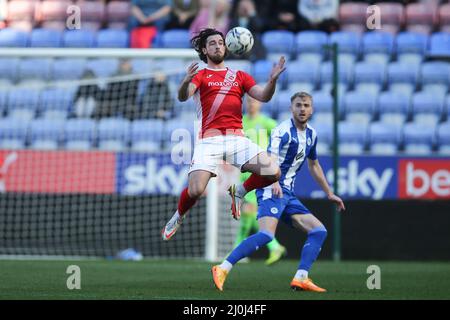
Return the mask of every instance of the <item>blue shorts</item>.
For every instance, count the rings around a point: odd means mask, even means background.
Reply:
[[[273,217],[284,222],[289,225],[292,226],[291,216],[295,214],[312,214],[299,200],[294,194],[293,192],[287,189],[283,188],[283,197],[281,198],[272,195],[271,187],[270,186],[265,189],[260,189],[256,190],[257,199],[258,205],[258,210],[257,219],[260,219],[262,217]]]

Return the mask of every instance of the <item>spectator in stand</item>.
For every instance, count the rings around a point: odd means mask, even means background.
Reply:
[[[171,93],[167,77],[165,73],[159,70],[155,72],[154,76],[150,79],[142,100],[140,112],[135,116],[138,118],[149,119],[157,119],[168,120],[174,116],[173,112],[174,102]]]
[[[276,30],[286,30],[294,32],[297,32],[301,30],[306,30],[309,26],[308,22],[301,18],[298,14],[297,6],[297,2],[292,0],[272,0],[271,10],[272,14],[268,24],[270,26],[269,29]]]
[[[0,0],[0,29],[5,28],[6,24],[6,20],[7,4],[7,0]]]
[[[74,100],[74,107],[72,116],[82,118],[87,118],[93,116],[93,115],[99,107],[99,101],[101,94],[101,90],[95,82],[95,74],[90,70],[86,70],[82,77],[82,84],[78,88]]]
[[[235,56],[232,54],[230,54],[230,58],[240,58],[249,59],[253,61],[265,59],[266,55],[266,51],[261,41],[261,33],[264,27],[264,20],[260,18],[255,7],[255,4],[253,0],[239,0],[235,9],[230,24],[230,29],[236,27],[243,27],[249,29],[252,33],[254,37],[254,45],[252,50],[248,53],[242,56]]]
[[[132,15],[130,18],[129,25],[131,32],[131,48],[150,48],[153,40],[156,36],[159,30],[163,30],[163,28],[171,11],[172,1],[170,0],[132,0],[132,6],[131,11]]]
[[[298,12],[301,20],[305,25],[305,29],[309,29],[320,30],[329,33],[339,30],[338,16],[339,6],[339,0],[298,0]]]
[[[197,35],[201,30],[205,28],[212,27],[226,35],[229,29],[229,18],[231,6],[230,2],[227,0],[216,0],[214,5],[213,1],[209,0],[203,0],[201,8],[199,12],[191,25],[190,30],[191,37]],[[210,11],[214,9],[214,14],[210,14]]]
[[[173,4],[170,18],[165,28],[168,29],[189,29],[197,14],[199,10],[200,6],[199,0],[173,0]]]
[[[137,98],[139,81],[134,79],[113,79],[108,84],[106,88],[102,93],[100,106],[93,115],[94,118],[99,118],[119,116],[123,116],[131,119],[135,114],[137,109],[136,102]],[[132,74],[132,64],[127,60],[121,61],[119,70],[114,77],[125,77]]]
[[[256,0],[258,1],[253,1],[255,6],[258,17],[262,22],[262,28],[260,32],[268,31],[270,26],[268,24],[269,18],[273,13],[271,12],[272,8],[272,0]],[[234,17],[237,11],[237,7],[239,6],[240,0],[234,0],[232,6],[231,12]]]

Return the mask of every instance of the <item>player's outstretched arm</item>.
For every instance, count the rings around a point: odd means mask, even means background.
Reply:
[[[275,64],[272,70],[267,83],[264,87],[257,85],[253,86],[249,91],[248,94],[255,99],[261,102],[266,102],[270,101],[273,96],[275,92],[276,87],[276,83],[280,75],[286,68],[284,65],[285,63],[285,59],[283,55],[277,64]]]
[[[181,83],[179,88],[178,91],[178,99],[182,102],[187,100],[195,93],[196,89],[196,87],[191,81],[197,73],[198,66],[198,62],[193,62],[188,68],[187,73],[185,77]]]
[[[333,202],[338,206],[338,210],[340,211],[345,210],[345,206],[341,198],[334,194],[329,186],[325,176],[322,168],[318,160],[314,160],[308,159],[308,167],[311,174],[315,180],[326,194],[328,199]]]

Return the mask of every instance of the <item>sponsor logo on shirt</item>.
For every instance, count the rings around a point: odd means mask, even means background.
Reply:
[[[302,149],[296,156],[296,160],[297,160],[301,159],[304,155],[304,150]]]
[[[238,87],[239,85],[239,83],[237,82],[227,82],[229,81],[223,82],[219,82],[216,81],[212,82],[208,82],[208,86],[210,87],[212,86],[229,87]]]

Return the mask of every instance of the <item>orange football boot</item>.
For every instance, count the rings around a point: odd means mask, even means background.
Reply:
[[[213,266],[211,270],[213,278],[214,283],[217,289],[221,291],[223,291],[223,285],[225,281],[228,274],[228,271],[225,270],[219,267],[221,266],[217,265],[215,266]]]
[[[306,278],[302,279],[294,278],[291,283],[290,285],[292,289],[297,290],[309,291],[318,292],[326,292],[327,290],[320,287],[314,284],[312,280],[310,278]]]

